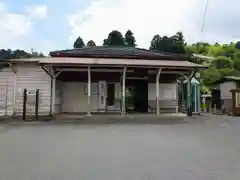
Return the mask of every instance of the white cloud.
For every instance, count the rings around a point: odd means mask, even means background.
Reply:
[[[1,23],[0,30],[0,48],[9,48],[16,47],[16,45],[21,45],[21,37],[22,38],[26,37],[31,31],[33,26],[33,22],[37,17],[39,18],[43,18],[43,15],[47,13],[44,12],[46,12],[42,6],[34,6],[35,11],[35,15],[39,15],[34,17],[36,18],[34,19],[31,13],[13,13],[9,12],[6,6],[3,2],[0,2],[0,25]],[[20,47],[17,48],[21,48],[21,46]]]
[[[211,42],[218,41],[225,41],[230,39],[232,34],[225,34],[219,31],[209,30],[209,26],[206,25],[206,29],[203,34],[200,32],[203,14],[205,6],[205,1],[199,0],[144,0],[95,0],[88,8],[83,11],[74,13],[70,17],[69,22],[72,29],[70,40],[72,41],[79,35],[86,41],[93,39],[97,44],[101,45],[104,38],[106,38],[109,32],[113,30],[118,30],[125,34],[126,29],[131,29],[135,34],[137,40],[137,44],[141,47],[148,48],[151,40],[154,34],[167,35],[171,35],[178,31],[182,31],[189,42],[203,40],[207,40]],[[210,9],[218,9],[218,6],[226,6],[223,1],[220,5],[216,0],[212,0]],[[218,17],[215,13],[215,17],[221,18],[223,12],[215,12],[220,16]],[[232,2],[236,0],[228,0]],[[211,24],[208,20],[208,25]]]
[[[48,9],[46,5],[33,5],[35,6],[30,6],[26,7],[27,14],[29,18],[34,19],[45,19],[47,17],[47,13]]]

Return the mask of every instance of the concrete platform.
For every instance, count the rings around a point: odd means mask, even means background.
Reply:
[[[169,113],[165,114],[162,114],[159,116],[154,115],[150,114],[127,114],[126,116],[122,116],[118,114],[94,114],[90,116],[89,116],[82,114],[81,115],[77,114],[62,114],[58,115],[55,117],[55,121],[60,122],[74,122],[86,124],[116,124],[120,123],[121,124],[128,123],[132,123],[136,124],[140,123],[147,124],[152,124],[173,123],[178,123],[176,124],[183,123],[187,123],[187,121],[185,121],[186,114],[178,113]]]
[[[186,114],[180,113],[168,113],[162,114],[158,116],[151,114],[127,114],[126,116],[122,116],[118,113],[105,114],[99,113],[101,114],[93,114],[90,116],[85,115],[87,114],[73,114],[63,113],[65,114],[60,114],[53,116],[39,116],[37,121],[35,117],[36,116],[27,116],[25,121],[23,121],[22,116],[7,117],[1,118],[0,123],[8,123],[15,122],[19,123],[24,122],[35,122],[68,123],[90,124],[130,124],[128,123],[137,124],[179,124],[188,123]]]

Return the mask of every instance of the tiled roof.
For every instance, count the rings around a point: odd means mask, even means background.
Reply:
[[[154,52],[146,49],[142,49],[138,48],[123,46],[125,47],[113,46],[97,46],[93,47],[88,47],[65,50],[55,51],[50,52],[50,56],[55,57],[79,57],[100,58],[107,58],[134,59],[147,59],[152,60],[150,59],[157,60],[184,60],[184,56],[169,53],[159,52]]]
[[[12,60],[9,62],[16,63],[22,63],[20,62],[27,63],[31,63],[29,62],[44,64],[65,65],[82,65],[87,66],[85,65],[102,66],[118,66],[123,67],[121,66],[137,67],[141,66],[153,68],[161,67],[170,68],[206,68],[205,66],[193,63],[186,61],[166,60],[160,60],[162,61],[156,60],[152,60],[132,59],[121,59],[101,58],[78,58],[58,57],[46,57],[42,58],[38,58],[22,59],[18,59]]]

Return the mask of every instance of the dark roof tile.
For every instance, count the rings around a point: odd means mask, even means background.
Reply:
[[[99,58],[114,58],[137,59],[141,59],[168,60],[184,60],[184,56],[169,53],[159,52],[155,52],[150,50],[138,48],[123,46],[125,47],[113,46],[97,46],[93,47],[88,47],[65,50],[55,51],[50,52],[50,56],[55,57],[87,57],[92,58],[90,57]]]

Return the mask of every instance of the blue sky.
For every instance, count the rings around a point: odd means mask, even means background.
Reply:
[[[82,10],[88,6],[92,1],[80,1],[70,0],[68,4],[67,1],[57,0],[23,0],[19,1],[13,0],[2,0],[6,8],[8,13],[17,14],[24,14],[26,10],[26,7],[39,5],[43,5],[47,7],[47,17],[40,21],[36,20],[36,21],[28,34],[22,38],[21,37],[21,42],[23,42],[23,47],[15,47],[14,45],[10,44],[4,47],[0,47],[1,48],[23,48],[29,50],[31,47],[37,50],[42,51],[48,52],[51,47],[47,47],[45,50],[44,43],[50,46],[54,49],[71,48],[73,43],[69,40],[69,36],[71,33],[71,27],[68,22],[70,17],[73,12],[78,12]],[[20,42],[16,44],[21,44]]]
[[[218,42],[223,43],[240,39],[240,26],[238,25],[240,21],[240,13],[237,8],[240,3],[236,0],[230,0],[227,2],[224,0],[210,0],[204,32],[200,32],[201,23],[205,5],[205,1],[201,0],[147,0],[64,0],[0,0],[0,23],[5,25],[0,27],[0,48],[23,49],[29,51],[33,48],[46,54],[51,50],[71,48],[74,40],[80,35],[85,42],[92,39],[100,46],[104,38],[106,38],[109,32],[116,29],[124,33],[129,29],[133,31],[137,40],[138,47],[148,48],[151,39],[155,34],[166,35],[171,35],[178,31],[183,31],[187,42],[206,41],[211,43]]]

